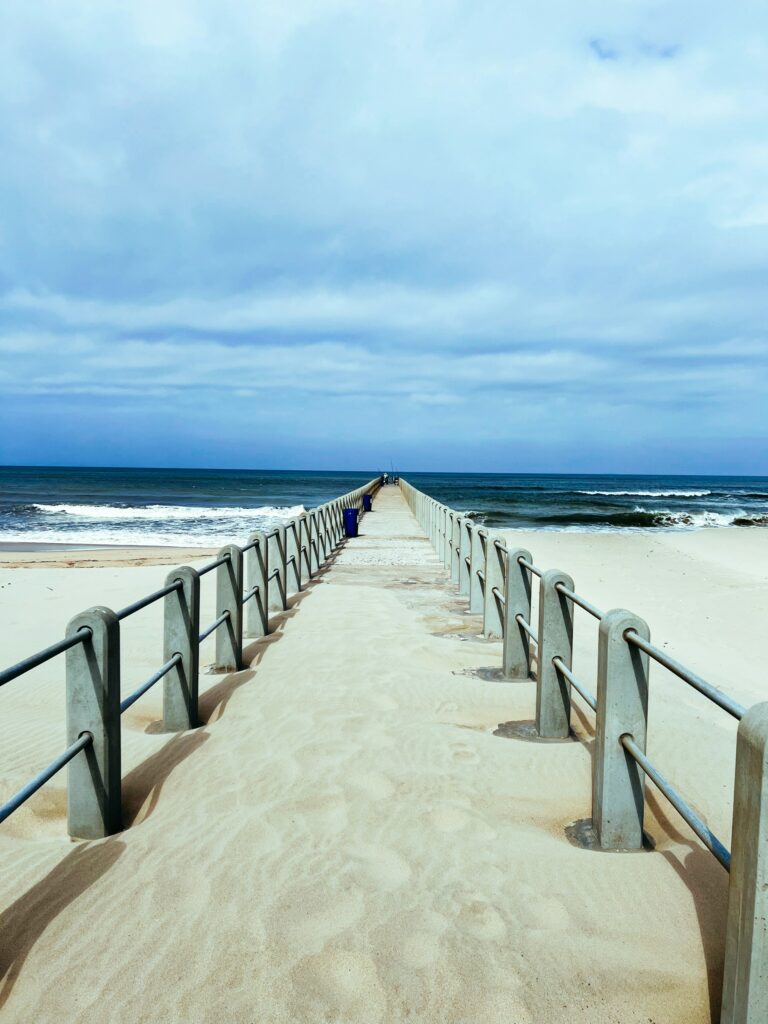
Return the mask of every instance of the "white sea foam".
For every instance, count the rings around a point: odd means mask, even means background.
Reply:
[[[580,490],[575,493],[586,495],[595,496],[618,496],[641,497],[703,497],[711,495],[712,492],[708,490],[638,490],[634,491],[630,490]]]
[[[172,520],[239,519],[254,517],[277,519],[291,519],[306,511],[303,505],[287,507],[265,506],[251,508],[239,507],[156,505],[133,507],[106,505],[68,504],[35,504],[29,506],[44,514],[61,515],[83,519],[95,519],[105,522],[124,520],[163,522]]]
[[[0,530],[0,541],[51,544],[73,544],[207,547],[220,546],[227,543],[244,543],[252,532],[298,516],[305,512],[304,505],[286,506],[231,507],[158,505],[132,507],[107,505],[69,504],[35,504],[26,507],[35,511],[32,515],[27,514],[28,527],[21,529],[8,528]]]
[[[633,510],[637,513],[645,513],[654,517],[654,522],[660,526],[679,528],[695,528],[733,526],[735,520],[746,516],[743,511],[716,512],[712,511],[689,512],[664,509],[649,509],[638,506]]]

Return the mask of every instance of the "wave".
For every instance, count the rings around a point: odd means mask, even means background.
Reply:
[[[189,506],[169,505],[126,506],[74,504],[35,504],[18,507],[9,511],[16,512],[29,510],[46,515],[63,515],[73,518],[96,520],[107,522],[121,520],[150,521],[159,523],[176,520],[197,520],[246,519],[250,517],[290,519],[302,514],[306,511],[303,505],[287,507],[274,506],[244,507]]]
[[[595,496],[652,497],[703,497],[711,495],[713,492],[709,490],[631,490],[580,490],[575,493],[584,495]]]
[[[508,529],[541,529],[608,530],[695,529],[717,527],[727,527],[768,526],[768,514],[750,514],[740,510],[725,512],[704,511],[694,512],[665,509],[648,509],[638,506],[631,510],[606,513],[597,509],[593,511],[566,511],[530,516],[511,522],[509,514],[500,510],[488,511],[483,515],[486,526]]]

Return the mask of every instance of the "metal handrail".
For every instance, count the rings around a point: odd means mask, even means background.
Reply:
[[[154,592],[147,596],[136,601],[115,613],[118,620],[122,620],[134,613],[175,591],[183,587],[181,580],[177,580],[170,584]]]
[[[665,777],[649,760],[630,734],[623,734],[618,740],[624,748],[683,818],[699,838],[726,870],[730,872],[731,853],[709,828]]]
[[[506,605],[506,600],[504,596],[497,587],[492,587],[492,593],[496,600],[503,605]]]
[[[715,687],[649,642],[645,640],[633,629],[627,629],[624,634],[625,640],[644,651],[655,660],[701,693],[735,718],[741,720],[746,713],[746,708],[722,691]]]
[[[532,563],[528,561],[520,555],[517,560],[520,565],[527,569],[535,575],[539,577],[543,576],[543,570],[540,569]]]
[[[84,732],[46,767],[0,807],[0,824],[14,812],[82,750],[94,741],[91,732]]]
[[[5,684],[51,659],[61,653],[85,641],[92,633],[90,627],[83,626],[73,634],[59,641],[0,672],[0,686]]]
[[[568,588],[565,584],[559,582],[555,584],[555,589],[564,596],[582,608],[594,617],[599,620],[603,618],[605,613],[593,605],[580,595]]]
[[[226,562],[231,560],[231,555],[227,553],[210,563],[209,563],[198,571],[198,576],[201,576],[211,571]]]
[[[482,579],[484,582],[485,580],[485,574],[483,570],[479,568],[477,569],[476,570],[476,575]]]
[[[501,541],[497,539],[494,539],[493,543],[496,548],[501,551],[505,554],[508,554],[508,548],[505,542]]]
[[[225,610],[210,626],[199,635],[198,642],[200,643],[218,628],[224,621],[230,617],[230,613],[229,610]]]
[[[241,603],[244,605],[257,594],[260,589],[259,585],[255,585],[251,590],[244,595]]]
[[[266,581],[270,581],[274,578],[279,576],[280,574],[280,568],[275,568],[268,576]]]
[[[597,699],[564,663],[559,656],[555,656],[552,660],[554,666],[572,685],[594,712],[597,712]]]
[[[519,613],[514,617],[520,626],[529,636],[534,642],[538,644],[538,638],[536,633],[528,621],[524,618],[522,614]]]
[[[177,664],[181,662],[182,658],[181,654],[176,653],[159,669],[143,683],[131,694],[121,701],[120,708],[121,714],[131,706],[145,693],[162,678]]]

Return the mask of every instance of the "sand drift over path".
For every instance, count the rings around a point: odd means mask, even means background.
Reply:
[[[152,691],[126,713],[123,725],[124,832],[103,841],[72,843],[66,838],[65,776],[57,777],[0,830],[0,1003],[4,1020],[111,1024],[224,1022],[526,1024],[620,1021],[624,1024],[708,1024],[719,1007],[727,876],[672,813],[649,796],[646,826],[656,850],[634,854],[595,853],[569,843],[565,827],[589,815],[591,729],[585,717],[572,741],[536,744],[510,738],[509,724],[531,719],[536,683],[502,683],[491,676],[500,659],[500,642],[482,640],[480,617],[469,616],[398,490],[382,488],[360,531],[273,621],[274,633],[246,645],[244,671],[200,677],[202,727],[172,736],[160,732],[160,694]],[[756,567],[753,534],[714,531],[651,542],[639,535],[531,535],[546,564],[563,564],[599,603],[635,606],[689,664],[704,669],[748,704],[761,696],[747,641],[765,603],[764,575]],[[163,583],[167,565],[0,570],[0,607],[7,633],[6,662],[58,637],[70,614],[93,603],[118,606]],[[718,832],[728,839],[735,725],[712,714],[703,700],[655,681],[651,701],[655,752]],[[3,694],[4,797],[62,745],[64,704],[62,672],[51,663]],[[152,668],[161,642],[161,618],[148,612],[131,622],[122,641],[126,692]],[[691,636],[706,617],[724,611],[730,650],[719,635]],[[587,674],[596,638],[581,629],[574,656]],[[34,630],[23,614],[33,606],[39,616]],[[741,577],[730,567],[735,561],[750,567]]]

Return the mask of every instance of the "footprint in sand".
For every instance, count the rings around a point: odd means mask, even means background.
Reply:
[[[370,695],[367,699],[374,708],[380,711],[388,711],[397,710],[400,706],[398,702],[392,697],[386,694],[380,693]]]
[[[480,940],[500,942],[506,938],[507,928],[503,920],[494,907],[482,900],[473,900],[461,908],[457,920],[457,926]]]
[[[343,1022],[364,1021],[368,1024],[378,1024],[384,1017],[387,1004],[386,995],[372,958],[363,952],[339,949],[332,949],[302,960],[292,970],[292,980],[294,988],[293,1017],[298,1020]]]
[[[348,777],[348,783],[360,791],[370,800],[379,800],[391,798],[395,791],[395,787],[385,774],[375,771],[371,771]]]
[[[456,747],[453,751],[452,756],[454,761],[462,761],[468,763],[477,763],[480,759],[478,754],[470,748],[464,747]]]
[[[290,948],[300,955],[316,954],[323,948],[326,942],[354,925],[362,916],[364,909],[363,893],[355,886],[348,886],[339,892],[330,892],[326,886],[318,885],[299,889],[276,904],[270,916],[269,930],[273,941]]]
[[[395,851],[376,844],[357,847],[351,855],[351,861],[349,871],[352,881],[362,888],[372,892],[391,892],[405,885],[411,877],[411,866]]]
[[[430,813],[429,817],[433,825],[441,831],[451,833],[459,831],[466,827],[471,821],[470,816],[461,810],[457,808],[446,805],[435,809]]]

